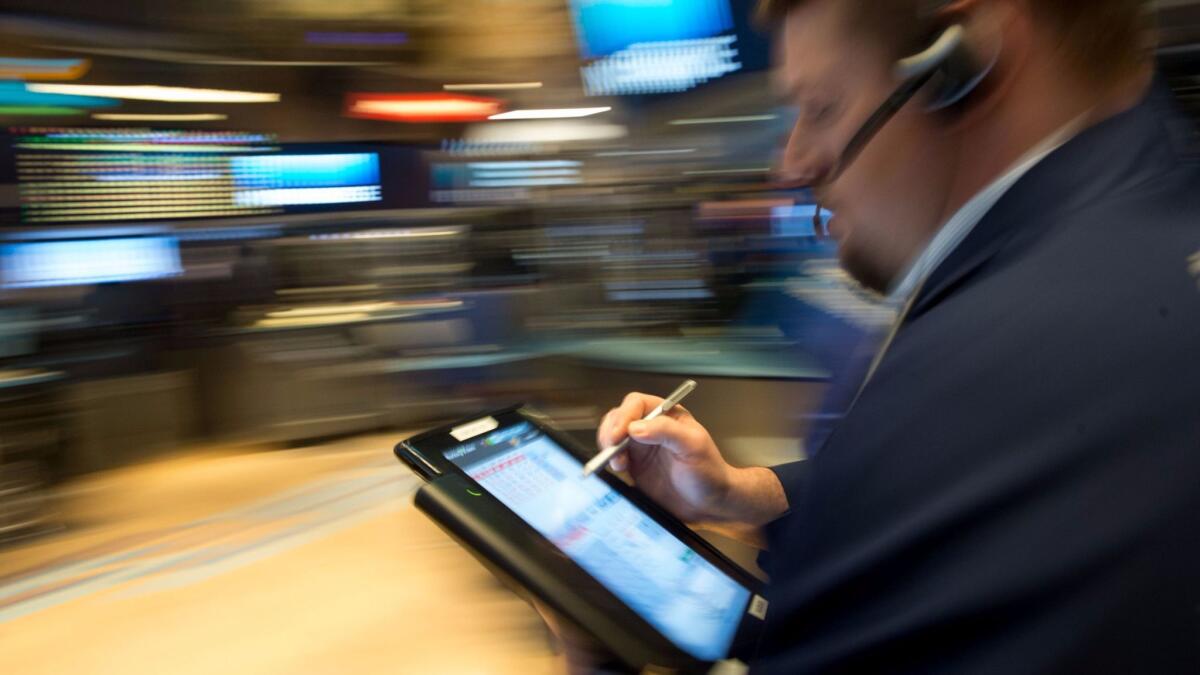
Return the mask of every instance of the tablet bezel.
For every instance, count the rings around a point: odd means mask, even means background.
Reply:
[[[678,646],[563,553],[551,542],[497,499],[443,454],[477,438],[525,422],[530,423],[583,464],[595,454],[555,427],[547,417],[527,407],[514,406],[459,421],[418,434],[397,444],[394,454],[427,482],[450,474],[478,488],[490,502],[499,506],[517,526],[573,570],[570,576],[578,583],[582,577],[594,587],[586,590],[588,596],[605,600],[602,604],[608,610],[626,614],[619,618],[661,638],[661,643],[686,660],[700,661]],[[764,621],[749,611],[753,603],[762,601],[763,584],[760,580],[732,561],[706,540],[639,490],[607,471],[599,471],[596,475],[640,510],[750,592],[746,606],[741,609],[741,619],[725,658],[748,660],[756,646]],[[496,419],[496,426],[473,436],[460,439],[453,436],[451,431],[487,418]]]

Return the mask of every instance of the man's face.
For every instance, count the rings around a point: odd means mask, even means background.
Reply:
[[[869,288],[884,292],[921,250],[941,221],[946,201],[953,157],[948,136],[940,130],[937,116],[922,111],[920,95],[887,124],[838,178],[815,189],[820,201],[836,215],[829,225],[831,235],[839,242],[839,256],[846,271]],[[893,59],[859,29],[848,24],[838,0],[812,0],[793,10],[785,21],[779,51],[782,63],[781,85],[799,114],[780,167],[785,179],[818,185],[834,168],[841,153],[857,130],[898,85],[892,74]]]

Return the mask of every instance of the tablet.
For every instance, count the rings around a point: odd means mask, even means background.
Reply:
[[[547,585],[545,579],[517,581],[539,595],[566,594],[571,598],[541,597],[594,634],[604,632],[604,626],[592,627],[599,613],[628,627],[636,640],[639,632],[657,634],[633,651],[609,643],[615,652],[653,653],[658,662],[710,662],[747,656],[767,611],[757,580],[639,492],[605,471],[584,478],[582,465],[591,454],[530,410],[519,408],[500,411],[431,431],[399,443],[396,454],[433,485],[449,477],[464,488],[451,497],[455,507],[424,509],[455,533],[475,553],[502,570],[522,569],[526,576],[548,576],[561,583]],[[629,638],[611,634],[596,636],[606,643]],[[505,531],[504,542],[485,543]],[[577,611],[582,600],[592,611]]]

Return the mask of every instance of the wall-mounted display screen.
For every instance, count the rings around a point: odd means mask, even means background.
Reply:
[[[254,215],[274,212],[267,208],[244,207],[233,203],[229,165],[231,154],[276,151],[271,136],[225,132],[162,131],[144,129],[56,128],[15,129],[12,139],[19,190],[21,222],[28,223],[95,223]]]
[[[18,128],[0,140],[0,187],[16,179],[15,203],[0,202],[0,222],[18,221],[23,224],[102,224],[251,216],[309,212],[423,207],[429,204],[427,170],[419,148],[387,144],[277,144],[272,136],[251,133],[92,128]]]
[[[242,207],[272,207],[347,204],[378,201],[382,200],[379,156],[375,153],[342,153],[338,154],[280,154],[257,156],[239,156],[231,159],[232,172],[234,179],[234,203]]]

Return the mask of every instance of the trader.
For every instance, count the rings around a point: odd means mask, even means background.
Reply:
[[[782,165],[789,180],[810,185],[836,216],[829,226],[845,268],[864,285],[890,295],[901,312],[895,327],[851,383],[840,382],[842,419],[805,462],[770,468],[735,468],[724,460],[709,433],[686,410],[646,423],[636,422],[660,400],[634,393],[605,417],[597,437],[602,447],[632,435],[629,453],[614,460],[642,489],[682,518],[764,528],[769,547],[770,613],[754,671],[766,673],[1039,673],[1200,673],[1200,281],[1200,177],[1184,156],[1192,131],[1153,72],[1144,9],[1134,0],[773,0],[764,9],[779,27],[784,87],[800,113]]]

